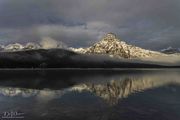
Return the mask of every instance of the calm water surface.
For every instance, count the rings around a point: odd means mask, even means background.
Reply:
[[[180,120],[180,69],[167,69],[165,70],[123,70],[105,71],[93,70],[95,71],[88,70],[84,71],[80,70],[35,70],[18,70],[14,71],[10,70],[0,70],[0,120],[8,120],[3,116],[18,117],[23,117],[21,118],[8,118],[11,119],[17,119],[30,120],[34,119],[47,120]]]

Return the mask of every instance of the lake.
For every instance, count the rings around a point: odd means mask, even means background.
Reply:
[[[130,69],[122,70],[124,69],[106,70],[72,70],[68,69],[62,70],[0,70],[0,120],[15,119],[31,120],[35,119],[44,120],[180,120],[180,69]]]

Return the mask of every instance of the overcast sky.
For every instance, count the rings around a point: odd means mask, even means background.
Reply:
[[[144,48],[152,49],[156,50],[171,46],[174,47],[180,47],[180,0],[0,0],[0,44],[18,43],[37,42],[41,41],[43,38],[47,37],[55,40],[64,42],[69,46],[77,47],[84,46],[88,46],[99,40],[103,35],[109,32],[115,33],[121,39],[131,44],[137,45]]]

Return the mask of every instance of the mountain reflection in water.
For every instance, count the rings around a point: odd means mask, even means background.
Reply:
[[[0,86],[0,114],[7,111],[20,111],[25,113],[25,119],[79,119],[97,120],[101,119],[106,120],[106,119],[115,120],[119,119],[128,120],[134,119],[141,120],[176,120],[180,119],[180,76],[179,74],[180,70],[176,69],[172,70],[148,70],[116,71],[112,72],[108,71],[78,71],[30,71],[0,71],[1,74],[3,72],[3,78],[1,75]],[[18,75],[20,72],[24,73],[25,77]]]

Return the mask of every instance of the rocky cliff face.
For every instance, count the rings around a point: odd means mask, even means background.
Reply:
[[[108,33],[107,35],[98,42],[91,46],[87,48],[85,48],[73,49],[73,51],[86,54],[97,54],[108,55],[112,57],[130,58],[144,58],[158,56],[162,55],[160,56],[166,55],[159,52],[152,51],[143,49],[142,48],[131,45],[129,45],[123,41],[117,38],[115,34],[111,33]]]

